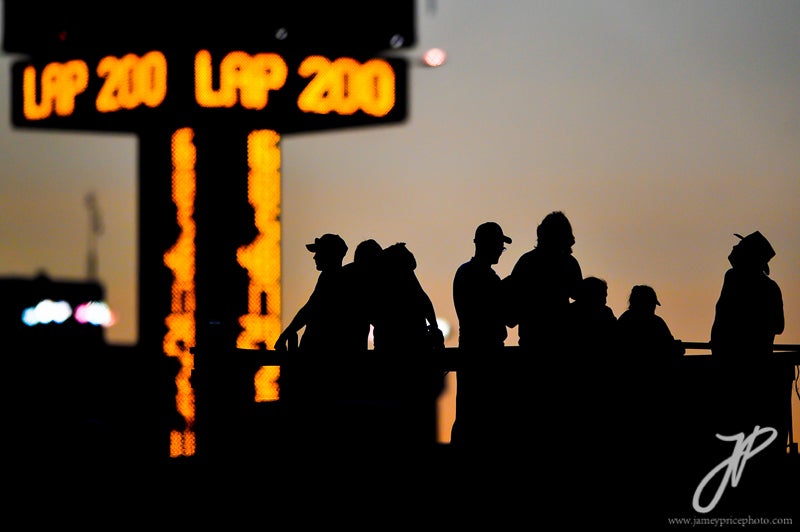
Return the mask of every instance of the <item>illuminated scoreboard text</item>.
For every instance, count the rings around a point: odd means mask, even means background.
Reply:
[[[4,2],[4,51],[26,56],[12,65],[11,113],[13,126],[22,128],[130,132],[139,136],[139,344],[145,352],[161,353],[180,360],[175,406],[184,421],[170,427],[169,455],[192,456],[203,444],[196,445],[196,395],[190,378],[196,369],[192,348],[208,341],[212,322],[226,345],[254,351],[272,347],[281,330],[281,138],[288,134],[404,122],[407,116],[408,64],[402,57],[385,57],[381,52],[415,45],[415,2],[403,0],[380,5],[364,0],[308,5],[297,3],[227,3],[212,9],[192,10],[189,24],[184,9],[153,16],[152,10],[138,9],[97,21],[96,6],[90,3],[55,3],[44,8],[31,2]],[[267,366],[255,374],[255,401],[266,402],[280,400],[279,367]]]
[[[154,122],[173,128],[206,123],[251,129],[268,128],[284,133],[403,121],[406,115],[406,65],[402,59],[372,57],[362,60],[347,56],[330,58],[315,53],[297,58],[270,52],[249,53],[238,49],[215,57],[210,50],[200,49],[191,58],[184,54],[169,59],[166,53],[156,50],[141,54],[108,55],[93,61],[80,58],[42,63],[19,63],[14,66],[15,103],[13,107],[13,119],[16,126],[98,130],[137,131],[151,127]]]

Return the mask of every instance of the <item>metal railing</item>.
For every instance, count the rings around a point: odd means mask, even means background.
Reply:
[[[211,459],[234,455],[245,456],[250,448],[261,454],[272,447],[281,449],[286,432],[297,433],[298,423],[291,421],[293,416],[311,416],[309,423],[326,424],[326,429],[314,432],[314,446],[325,447],[325,434],[341,437],[343,431],[361,427],[349,444],[359,438],[376,439],[369,436],[369,424],[382,419],[381,407],[388,411],[419,391],[420,382],[433,382],[446,372],[458,372],[460,357],[459,348],[449,348],[420,355],[409,354],[400,360],[379,357],[372,351],[357,353],[309,353],[240,349],[219,345],[210,333],[208,343],[192,348],[195,358],[192,384],[196,394],[197,457]],[[783,368],[783,375],[793,375],[781,406],[789,429],[788,450],[797,455],[797,444],[792,429],[792,396],[798,393],[798,372],[800,368],[800,344],[776,344],[773,349],[776,358],[770,362]],[[698,387],[715,369],[708,342],[681,342],[688,353],[680,359],[678,372],[693,375],[680,386]],[[262,366],[279,366],[281,374],[281,398],[276,402],[260,403],[255,401],[254,375]],[[403,398],[396,395],[377,399],[373,396],[359,397],[354,390],[363,389],[366,381],[374,381],[392,376],[385,384],[390,389],[408,385],[409,394]],[[434,417],[421,422],[424,441],[437,448],[435,432],[429,428],[437,423],[435,407],[437,396],[423,393],[422,400],[431,404],[417,411],[418,415]],[[519,346],[506,346],[499,358],[496,353],[491,363],[508,365],[510,371],[516,371],[524,353]],[[342,416],[342,404],[348,407],[368,405],[369,415],[357,420],[358,410],[350,408],[350,416]],[[401,382],[404,375],[428,374],[432,381]],[[692,391],[698,401],[709,401],[708,392]],[[347,428],[330,426],[347,418]],[[369,393],[382,386],[380,381]],[[546,371],[548,364],[537,366]],[[638,402],[647,398],[631,398]],[[557,382],[559,375],[550,375]]]

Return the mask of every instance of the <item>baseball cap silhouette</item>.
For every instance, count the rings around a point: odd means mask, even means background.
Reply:
[[[501,241],[507,243],[512,243],[512,239],[504,234],[500,225],[495,222],[486,222],[481,224],[476,228],[474,240],[476,242],[481,241],[485,241],[489,242],[494,241]]]
[[[314,242],[306,245],[308,250],[315,253],[328,253],[332,255],[344,257],[348,249],[348,248],[345,242],[339,235],[327,233],[322,235],[321,237],[315,238]]]

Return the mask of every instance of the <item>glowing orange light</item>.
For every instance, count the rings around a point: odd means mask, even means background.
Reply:
[[[180,232],[176,242],[164,255],[164,263],[173,273],[171,312],[166,318],[167,331],[163,344],[164,352],[169,356],[177,357],[182,364],[176,379],[177,394],[176,399],[177,410],[185,420],[186,432],[171,435],[171,456],[188,456],[194,454],[194,436],[192,430],[195,414],[194,393],[190,384],[190,380],[194,359],[189,349],[195,345],[196,338],[195,307],[195,239],[196,229],[193,216],[196,187],[196,149],[193,143],[194,132],[187,127],[174,132],[172,139],[172,199],[177,208],[177,222]]]
[[[37,99],[37,77],[36,69],[32,66],[26,67],[23,72],[23,112],[25,117],[30,120],[40,120],[50,117],[54,110],[57,116],[70,116],[75,110],[75,97],[87,89],[89,77],[86,63],[79,60],[74,60],[66,63],[49,63],[43,69],[41,77],[41,98]]]
[[[360,110],[373,116],[385,116],[395,106],[395,74],[390,64],[381,59],[373,59],[362,64],[351,58],[343,57],[332,61],[322,56],[312,55],[303,60],[298,70],[300,76],[312,78],[299,96],[297,102],[299,109],[305,112],[324,114],[334,112],[343,115],[351,115]]]
[[[280,173],[281,155],[279,145],[280,137],[274,130],[260,130],[249,133],[247,147],[249,171],[248,176],[248,199],[254,210],[254,219],[258,234],[251,243],[237,249],[237,261],[249,273],[248,299],[248,314],[240,317],[239,321],[243,329],[237,340],[237,348],[255,349],[262,345],[272,346],[281,332],[281,310],[280,263],[281,259],[280,238],[281,229],[280,220]],[[277,382],[279,375],[279,367],[263,367],[255,374],[256,401],[275,401],[280,397]]]
[[[230,52],[220,61],[219,90],[213,90],[213,71],[210,51],[202,50],[195,55],[195,99],[200,106],[214,108],[223,107],[230,108],[239,103],[246,109],[260,110],[266,108],[269,90],[277,90],[284,86],[288,73],[288,68],[282,57],[273,53],[261,53],[252,55],[239,51]]]
[[[101,112],[113,112],[122,109],[133,109],[141,105],[145,105],[152,108],[157,107],[164,101],[167,93],[167,61],[162,52],[152,51],[141,57],[133,54],[127,54],[120,58],[108,56],[101,59],[97,67],[97,75],[106,79],[96,97],[96,109]]]

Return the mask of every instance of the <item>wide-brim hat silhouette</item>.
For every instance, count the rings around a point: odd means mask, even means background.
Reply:
[[[777,254],[767,239],[758,230],[746,236],[735,233],[734,234],[740,241],[737,246],[739,250],[745,252],[755,261],[765,266]]]

